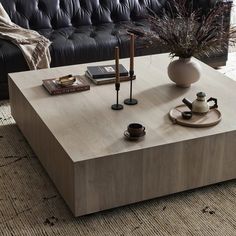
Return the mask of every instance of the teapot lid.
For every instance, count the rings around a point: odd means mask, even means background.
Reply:
[[[203,98],[207,96],[206,95],[204,92],[198,92],[197,95],[197,97]]]

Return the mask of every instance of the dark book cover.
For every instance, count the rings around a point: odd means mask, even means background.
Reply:
[[[104,78],[108,78],[115,77],[116,73],[115,69],[115,65],[104,65],[102,66],[88,66],[87,68],[87,72],[90,76],[91,77],[95,79]],[[128,76],[128,72],[125,67],[121,64],[119,64],[119,68],[120,76]]]
[[[93,78],[86,72],[85,75],[88,78],[95,84],[98,85],[108,84],[111,83],[115,83],[116,79],[115,77],[107,78],[97,78],[99,79]],[[121,76],[120,78],[120,82],[129,81],[130,81],[130,77],[128,76]],[[133,76],[133,80],[136,79],[136,76]]]
[[[77,77],[76,75],[76,80],[72,85],[66,86],[62,86],[59,84],[58,83],[56,78],[52,79],[49,79],[43,80],[43,85],[51,95],[54,95],[67,93],[78,92],[88,90],[90,89],[90,86],[86,80],[81,77]]]

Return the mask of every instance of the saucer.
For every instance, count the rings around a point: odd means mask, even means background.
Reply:
[[[124,136],[129,140],[135,141],[143,137],[144,135],[145,137],[146,132],[145,131],[139,136],[130,136],[130,134],[127,130],[124,132]]]

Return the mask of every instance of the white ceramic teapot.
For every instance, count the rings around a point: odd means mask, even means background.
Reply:
[[[181,101],[194,113],[204,114],[207,113],[210,109],[217,108],[218,108],[217,99],[212,97],[207,100],[206,99],[206,94],[204,92],[201,92],[197,93],[197,99],[192,102],[185,98]],[[213,104],[212,106],[208,103],[212,101],[214,102],[214,106]]]

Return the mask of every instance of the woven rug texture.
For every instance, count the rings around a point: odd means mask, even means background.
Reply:
[[[106,211],[77,218],[73,216],[28,144],[11,116],[9,101],[0,101],[0,236],[11,236],[20,235],[24,236],[43,235],[64,236],[83,235],[87,236],[138,235],[157,235],[161,236],[174,235],[179,235],[236,236],[236,181],[234,180],[194,190],[176,194]],[[227,70],[222,67],[221,72],[227,74]],[[233,71],[233,66],[229,73],[236,75]]]

